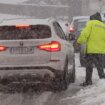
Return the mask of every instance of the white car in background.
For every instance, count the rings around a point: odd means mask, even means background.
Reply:
[[[89,20],[89,16],[75,16],[77,17],[73,17],[69,27],[69,39],[73,41],[72,42],[74,46],[75,51],[76,53],[79,52],[80,48],[77,48],[77,46],[75,46],[75,43],[77,38],[80,34],[87,21]]]
[[[66,39],[65,34],[58,22],[56,20],[48,19],[43,19],[23,18],[18,18],[16,19],[7,19],[0,23],[0,78],[1,78],[0,82],[4,85],[12,83],[23,83],[25,80],[25,83],[32,84],[41,84],[41,83],[52,86],[57,89],[60,90],[66,90],[70,81],[73,82],[75,81],[75,66],[74,53],[74,49],[71,43]]]

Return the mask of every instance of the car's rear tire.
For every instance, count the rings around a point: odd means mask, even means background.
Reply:
[[[69,78],[70,83],[74,83],[76,78],[75,71],[75,61],[74,59],[73,65],[73,69],[71,74],[70,75],[70,80]]]
[[[69,84],[69,80],[68,67],[68,60],[66,60],[64,70],[63,76],[61,80],[60,82],[59,80],[59,85],[57,90],[59,91],[63,91],[67,89]]]
[[[69,79],[68,66],[68,60],[67,60],[65,65],[64,72],[64,77],[62,86],[62,90],[66,90],[68,87],[69,83]]]

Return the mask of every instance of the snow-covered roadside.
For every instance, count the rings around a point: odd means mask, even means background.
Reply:
[[[96,80],[98,81],[91,86],[86,87],[80,90],[76,95],[72,97],[72,99],[76,98],[81,100],[81,104],[79,105],[105,105],[105,80],[103,79],[101,80]]]
[[[0,22],[1,22],[6,19],[15,18],[23,18],[21,17],[25,18],[26,16],[13,15],[5,14],[0,14]]]
[[[78,91],[75,95],[71,97],[67,97],[63,99],[63,101],[67,101],[68,102],[70,100],[79,100],[79,104],[78,101],[76,105],[105,105],[105,79],[99,79],[97,72],[97,71],[94,67],[93,76],[93,84],[92,86],[82,87],[81,87],[80,91]],[[80,63],[78,57],[79,57],[77,53],[75,56],[76,56],[76,78],[77,76],[76,80],[76,84],[75,82],[76,86],[80,85],[78,84],[82,82],[85,80],[85,68],[81,68],[80,65]],[[70,104],[68,103],[68,105],[72,105]]]
[[[13,15],[5,14],[1,14],[0,12],[0,20],[4,19],[15,18],[26,17],[26,16]]]
[[[3,0],[1,1],[0,2],[0,3],[9,4],[15,4],[19,5],[17,4],[22,5],[27,5],[34,6],[32,5],[37,6],[45,6],[50,7],[48,6],[53,7],[62,7],[60,8],[64,7],[68,7],[67,8],[70,6],[66,5],[62,5],[61,3],[57,2],[57,4],[48,4],[45,2],[43,0],[35,3],[31,2],[33,3],[29,2],[28,3],[26,2],[30,0]]]
[[[0,0],[0,3],[13,4],[21,4],[22,2],[29,1],[27,0]]]
[[[71,98],[77,98],[81,100],[81,105],[105,105],[105,79],[99,79],[97,72],[97,71],[94,67],[93,76],[93,85],[91,86],[85,87],[82,89],[74,96]],[[81,80],[82,83],[84,81],[80,79],[85,78],[85,72],[84,68],[82,69],[81,67],[80,69],[78,68],[79,64],[78,60],[77,62],[76,60],[77,65],[76,69],[77,73],[76,73],[79,80]],[[78,58],[78,55],[76,55],[76,58]]]

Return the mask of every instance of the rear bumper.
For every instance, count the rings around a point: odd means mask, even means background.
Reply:
[[[41,67],[37,66],[33,67],[29,66],[27,67],[0,67],[0,82],[4,84],[3,82],[5,82],[7,84],[11,82],[18,83],[18,82],[23,83],[23,82],[28,83],[36,83],[36,84],[40,82],[41,83],[45,83],[45,84],[49,83],[48,84],[53,82],[61,80],[63,77],[63,71],[54,69],[50,67],[46,66],[39,66]]]

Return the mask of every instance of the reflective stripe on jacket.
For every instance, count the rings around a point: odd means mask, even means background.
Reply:
[[[97,20],[91,20],[89,21],[88,21],[85,27],[82,31],[80,35],[77,40],[77,43],[82,44],[86,43],[84,44],[86,44],[86,49],[85,49],[87,53],[100,54],[105,54],[105,24],[104,23]]]

